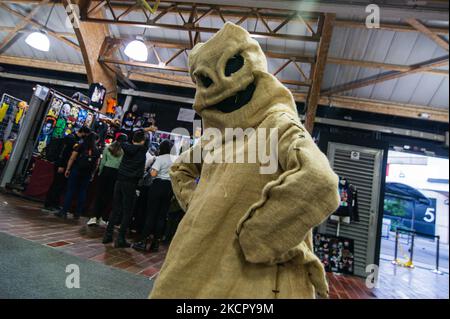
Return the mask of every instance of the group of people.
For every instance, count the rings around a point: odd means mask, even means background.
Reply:
[[[87,223],[89,226],[98,225],[105,225],[106,229],[103,237],[103,244],[113,243],[115,248],[126,248],[131,247],[143,251],[158,251],[162,239],[165,234],[169,208],[173,199],[173,195],[169,172],[172,164],[172,142],[166,139],[160,143],[156,156],[149,153],[149,133],[157,129],[153,126],[134,132],[130,141],[126,134],[118,134],[113,142],[102,150],[98,135],[86,127],[82,127],[76,132],[65,137],[55,163],[54,179],[46,197],[44,211],[51,212],[61,218],[66,218],[73,205],[73,199],[77,199],[76,208],[73,212],[73,219],[77,220],[85,213],[87,195],[90,184],[98,173],[95,201],[92,213]],[[139,189],[141,190],[140,197],[145,199],[144,213],[140,221],[139,229],[140,236],[136,242],[132,245],[127,241],[126,236],[130,228],[138,197]],[[139,184],[145,178],[150,185],[144,189],[146,193],[142,193],[143,188],[139,188]],[[114,242],[113,234],[116,226],[119,226],[118,236]],[[62,207],[59,206],[63,189],[66,189]],[[109,215],[108,222],[102,218]],[[111,214],[107,214],[110,207]]]

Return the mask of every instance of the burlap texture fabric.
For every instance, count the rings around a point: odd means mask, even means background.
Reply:
[[[267,62],[258,42],[252,39],[246,30],[227,22],[224,28],[207,42],[196,46],[191,53],[189,61],[192,78],[197,82],[197,90],[194,108],[202,118],[204,128],[215,128],[224,133],[225,128],[259,129],[277,128],[278,162],[276,172],[269,174],[261,174],[261,163],[191,163],[197,148],[206,147],[205,139],[183,154],[172,167],[171,175],[174,192],[186,214],[180,225],[169,249],[166,259],[150,297],[157,298],[313,298],[317,296],[328,297],[328,287],[323,266],[313,252],[311,229],[324,221],[339,205],[338,178],[332,170],[326,157],[318,148],[299,120],[293,96],[277,79],[267,72]],[[253,82],[257,87],[250,102],[234,112],[224,113],[211,107],[248,87]],[[224,75],[225,62],[237,54],[241,54],[245,60],[244,66],[237,72],[228,77]],[[199,74],[206,74],[215,83],[207,88],[198,83]],[[249,147],[246,143],[241,151],[248,155]],[[194,180],[200,176],[198,184]]]

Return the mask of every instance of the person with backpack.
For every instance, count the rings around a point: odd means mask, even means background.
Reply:
[[[68,184],[67,191],[65,196],[63,208],[55,215],[63,218],[67,218],[67,214],[71,206],[73,197],[77,194],[77,208],[73,219],[78,220],[83,212],[87,195],[89,184],[93,177],[98,167],[100,157],[100,153],[97,148],[96,143],[96,133],[91,133],[80,142],[74,146],[73,151],[68,163],[65,173],[66,178],[68,178]]]
[[[99,225],[106,225],[106,222],[102,218],[105,214],[106,209],[112,201],[118,170],[124,154],[121,144],[127,141],[127,137],[125,134],[121,134],[113,143],[104,149],[101,159],[99,169],[99,176],[95,204],[95,215],[88,220],[87,224],[88,226]]]
[[[157,252],[161,241],[165,231],[168,212],[173,194],[171,181],[169,173],[173,162],[171,152],[173,144],[168,140],[163,140],[160,145],[159,155],[153,164],[151,170],[151,175],[154,179],[148,191],[148,204],[147,209],[148,211],[142,233],[142,240],[134,244],[133,248],[140,251],[147,251],[147,246],[150,235],[153,235],[150,250],[152,252]]]
[[[113,201],[113,209],[103,239],[103,244],[107,244],[113,242],[113,234],[115,225],[120,221],[120,228],[118,237],[114,245],[117,248],[128,248],[132,245],[126,241],[126,234],[130,225],[137,195],[136,192],[139,181],[144,174],[146,155],[148,148],[148,142],[145,134],[150,131],[156,131],[157,127],[150,127],[145,129],[135,132],[133,136],[132,143],[123,143],[122,147],[124,155],[118,170],[118,175],[114,190]]]

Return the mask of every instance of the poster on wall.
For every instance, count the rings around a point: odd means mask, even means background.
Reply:
[[[354,271],[354,240],[340,237],[335,237],[318,233],[314,237],[314,252],[322,262],[326,271],[329,272],[344,274],[353,275]]]

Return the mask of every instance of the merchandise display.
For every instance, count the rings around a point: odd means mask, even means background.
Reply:
[[[339,192],[341,200],[340,201],[340,205],[336,212],[332,215],[342,217],[348,217],[351,222],[358,222],[359,220],[357,190],[355,186],[349,183],[349,181],[344,177],[339,177]]]
[[[7,94],[3,94],[0,104],[0,172],[9,158],[9,157],[13,149],[14,144],[22,122],[28,108],[28,104],[27,103]]]
[[[96,112],[81,104],[76,103],[76,101],[70,99],[56,92],[50,98],[48,110],[38,140],[37,153],[43,156],[47,156],[46,151],[48,146],[55,140],[61,139],[83,126],[92,127],[95,122],[96,116]]]
[[[94,83],[90,85],[89,92],[90,102],[90,106],[99,110],[102,109],[105,100],[106,94],[106,88],[100,83]]]
[[[353,275],[354,271],[354,240],[340,237],[333,237],[322,234],[316,234],[314,237],[314,252],[321,260],[327,272],[331,272],[344,274]]]
[[[157,278],[151,293],[151,298],[314,298],[316,294],[327,297],[328,287],[323,265],[313,252],[312,228],[326,220],[339,206],[338,187],[338,178],[332,170],[326,157],[318,148],[300,122],[294,100],[290,91],[268,72],[266,58],[259,44],[243,28],[227,22],[224,27],[206,43],[199,44],[190,52],[189,63],[190,73],[197,85],[194,109],[202,118],[205,131],[211,129],[222,132],[227,128],[278,129],[278,170],[272,174],[260,174],[262,163],[233,164],[229,163],[192,163],[192,155],[209,143],[207,134],[190,150],[182,154],[172,168],[171,175],[174,192],[182,208],[186,213],[172,242],[163,266]]]

